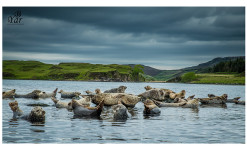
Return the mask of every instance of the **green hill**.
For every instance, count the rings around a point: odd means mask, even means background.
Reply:
[[[47,64],[37,61],[28,61],[8,60],[3,60],[3,79],[22,79],[45,80],[79,80],[86,81],[90,80],[97,81],[134,81],[134,78],[132,76],[132,69],[130,66],[113,64],[107,65],[100,64],[80,63],[61,63],[57,65],[51,64]],[[140,74],[139,81],[145,81],[144,76]]]
[[[156,80],[163,81],[167,81],[172,80],[183,75],[183,74],[188,72],[203,73],[208,73],[212,71],[209,71],[209,68],[211,68],[215,66],[220,63],[231,61],[234,61],[238,59],[245,60],[245,56],[238,56],[236,57],[222,57],[224,58],[219,57],[215,58],[210,61],[204,63],[198,64],[200,65],[185,68],[176,70],[163,70],[159,73],[157,75],[153,76]]]

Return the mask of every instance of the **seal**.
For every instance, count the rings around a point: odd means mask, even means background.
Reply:
[[[15,91],[17,90],[13,89],[8,91],[2,92],[2,97],[3,99],[8,98],[14,98],[15,94]]]
[[[235,104],[245,105],[245,101],[240,101],[237,99],[234,100]]]
[[[199,104],[199,99],[191,99],[193,100],[189,100],[188,103],[187,101],[185,105],[182,105],[183,108],[198,108]]]
[[[16,93],[14,97],[17,98],[27,98],[38,99],[41,92],[40,90],[35,90],[30,93],[26,94],[18,94]]]
[[[91,101],[90,97],[81,95],[83,97],[80,99],[76,101],[82,105],[86,106],[90,106],[91,102]]]
[[[144,89],[147,91],[152,89],[152,87],[148,85],[149,86],[145,86]]]
[[[117,105],[113,105],[112,108],[114,116],[113,115],[113,120],[116,121],[123,121],[127,120],[128,116],[129,117],[127,108],[119,101]]]
[[[140,100],[141,99],[137,96],[131,94],[121,93],[102,93],[101,94],[100,89],[96,89],[95,91],[96,95],[91,95],[91,99],[94,104],[99,104],[103,99],[104,101],[104,105],[106,106],[110,106],[118,104],[118,101],[120,101],[127,107],[135,107],[135,106]]]
[[[235,101],[237,101],[242,97],[236,97],[233,99],[228,99],[227,98],[226,103],[235,103]]]
[[[36,106],[32,109],[30,113],[26,115],[23,115],[23,111],[19,108],[18,103],[17,101],[13,101],[15,102],[10,102],[9,105],[11,109],[13,112],[13,119],[17,119],[19,118],[27,120],[33,123],[36,122],[44,122],[45,120],[45,112],[40,106]]]
[[[61,90],[57,93],[61,93],[61,98],[70,98],[77,97],[82,93],[78,92],[66,92],[62,90]]]
[[[208,97],[211,98],[216,97],[214,94],[208,94]]]
[[[186,104],[188,102],[174,103],[167,103],[161,102],[154,100],[152,101],[159,107],[180,107]]]
[[[174,103],[181,103],[186,102],[187,104],[187,99],[177,98],[175,98],[174,101]]]
[[[57,88],[51,93],[42,92],[38,94],[39,98],[43,98],[43,99],[52,97],[56,97],[57,92],[58,88]]]
[[[63,108],[72,109],[70,108],[69,107],[68,102],[64,102],[56,99],[55,97],[51,97],[51,99],[54,103],[56,108]]]
[[[163,90],[165,89],[160,89],[152,88],[152,89],[145,91],[145,92],[138,95],[140,97],[144,100],[149,99],[153,99],[161,101],[163,101],[169,98],[169,96],[170,92],[168,91]]]
[[[227,96],[228,98],[227,94],[223,94],[222,96],[217,96],[210,98],[199,98],[199,100],[201,103],[202,104],[225,104],[227,100]]]
[[[149,86],[145,86],[147,87],[143,87],[147,90],[145,92],[138,95],[140,97],[144,100],[149,99],[161,101],[171,102],[172,101],[176,98],[184,98],[185,96],[185,90],[183,90],[179,93],[175,93],[175,92],[169,89],[159,88],[153,88]]]
[[[104,93],[125,93],[125,90],[128,88],[125,86],[119,86],[118,88],[114,88],[109,90],[104,91]]]
[[[89,95],[94,93],[88,90],[86,91],[85,92]]]
[[[104,100],[101,101],[97,107],[85,107],[77,102],[77,101],[73,99],[71,102],[73,111],[76,118],[77,117],[100,117],[101,113],[103,109],[104,104]]]
[[[174,100],[176,98],[185,98],[186,91],[184,90],[180,91],[182,92],[177,93],[173,93],[173,92],[169,94],[171,100],[172,98]]]
[[[194,99],[195,95],[191,95],[193,96],[189,96],[187,99],[187,101]]]
[[[143,111],[144,115],[159,115],[161,112],[157,105],[151,100],[148,99],[143,102],[144,104],[144,110]]]

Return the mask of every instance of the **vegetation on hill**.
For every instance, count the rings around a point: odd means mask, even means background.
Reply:
[[[15,61],[17,60],[9,61],[3,61],[3,79],[22,79],[45,80],[71,80],[94,81],[117,81],[121,82],[132,81],[158,81],[192,83],[200,83],[223,84],[245,84],[245,56],[235,57],[216,58],[208,62],[192,67],[176,70],[160,70],[150,67],[142,65],[119,65],[115,64],[105,65],[101,64],[79,63],[61,63],[57,65],[51,64],[46,64],[41,62],[35,61]]]
[[[227,74],[211,73],[204,73],[202,74],[196,74],[196,80],[191,81],[190,83],[196,83],[213,84],[237,84],[244,85],[245,83],[245,76],[239,76],[239,74]]]
[[[233,62],[237,60],[240,61],[239,64],[242,62],[242,64],[244,64],[242,61],[246,60],[245,59],[245,56],[239,56],[237,57],[225,57],[221,58],[219,57],[207,62],[199,64],[199,65],[176,70],[164,70],[162,71],[158,74],[154,76],[153,77],[160,81],[176,81],[184,74],[188,72],[203,73],[212,73],[219,72],[217,71],[213,72],[209,69],[211,68],[218,64],[222,62],[226,62],[230,61]],[[220,71],[221,72],[232,72],[230,71]],[[237,65],[232,65],[235,66],[239,66]],[[244,68],[246,67],[241,67]]]
[[[3,60],[3,79],[22,79],[45,80],[81,80],[86,81],[90,80],[97,81],[124,81],[122,82],[131,81],[146,81],[145,77],[142,75],[143,71],[141,69],[137,70],[133,69],[129,66],[125,65],[110,64],[110,65],[97,64],[83,63],[61,63],[57,65],[51,64],[47,64],[37,61],[21,61],[13,60],[9,61]]]
[[[212,73],[219,72],[232,72],[241,73],[245,71],[245,60],[240,58],[237,59],[232,61],[232,60],[225,62],[221,62],[212,67],[208,68],[207,71],[208,72],[214,72]]]
[[[196,79],[197,78],[194,72],[190,72],[183,74],[181,78],[181,82],[190,82]]]

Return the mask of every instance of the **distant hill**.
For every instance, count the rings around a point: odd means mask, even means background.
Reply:
[[[61,63],[57,65],[51,64],[47,64],[37,61],[28,61],[8,60],[3,60],[3,79],[21,79],[30,80],[28,79],[37,80],[71,80],[94,81],[112,81],[119,82],[136,81],[132,76],[132,70],[130,66],[113,64],[107,65],[100,64],[80,63]],[[138,81],[144,81],[145,79],[141,74]]]
[[[3,79],[25,79],[48,80],[81,80],[86,81],[90,80],[95,81],[134,81],[134,80],[131,74],[132,69],[136,64],[119,65],[115,64],[107,65],[100,64],[80,63],[61,63],[57,65],[51,64],[46,64],[41,62],[35,61],[23,61],[13,60],[11,61],[3,60]],[[162,81],[166,81],[178,77],[187,72],[203,73],[210,67],[212,67],[218,63],[236,59],[239,58],[245,59],[245,56],[241,56],[237,57],[218,57],[210,61],[194,66],[181,69],[173,70],[161,70],[148,66],[142,65],[144,68],[144,74],[140,75],[141,76],[140,81],[155,81],[153,80]]]
[[[145,68],[143,70],[145,74],[151,76],[155,76],[162,72],[163,71],[149,66],[141,65]],[[132,67],[132,68],[137,64],[129,64],[127,65]]]
[[[199,64],[200,65],[185,68],[176,70],[163,70],[158,74],[154,76],[152,76],[158,80],[163,81],[167,81],[167,80],[175,78],[182,75],[183,74],[187,72],[191,72],[192,71],[198,73],[204,72],[207,68],[212,67],[217,64],[221,62],[223,62],[233,60],[237,60],[235,59],[240,58],[245,59],[245,56],[239,56],[235,57],[218,57],[213,59],[213,60],[203,63]]]
[[[235,57],[222,57],[224,58],[219,57],[215,58],[212,60],[205,63],[202,63],[196,66],[184,68],[181,70],[192,70],[190,69],[194,70],[199,69],[199,70],[204,69],[210,67],[212,67],[217,64],[221,62],[223,62],[233,60],[237,60],[235,59],[240,58],[245,59],[245,56],[239,56]]]

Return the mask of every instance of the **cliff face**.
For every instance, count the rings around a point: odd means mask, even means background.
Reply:
[[[103,81],[107,82],[108,81],[123,82],[131,81],[131,78],[129,74],[123,74],[119,73],[116,69],[115,71],[101,72],[90,72],[86,74],[90,79],[95,80]]]

